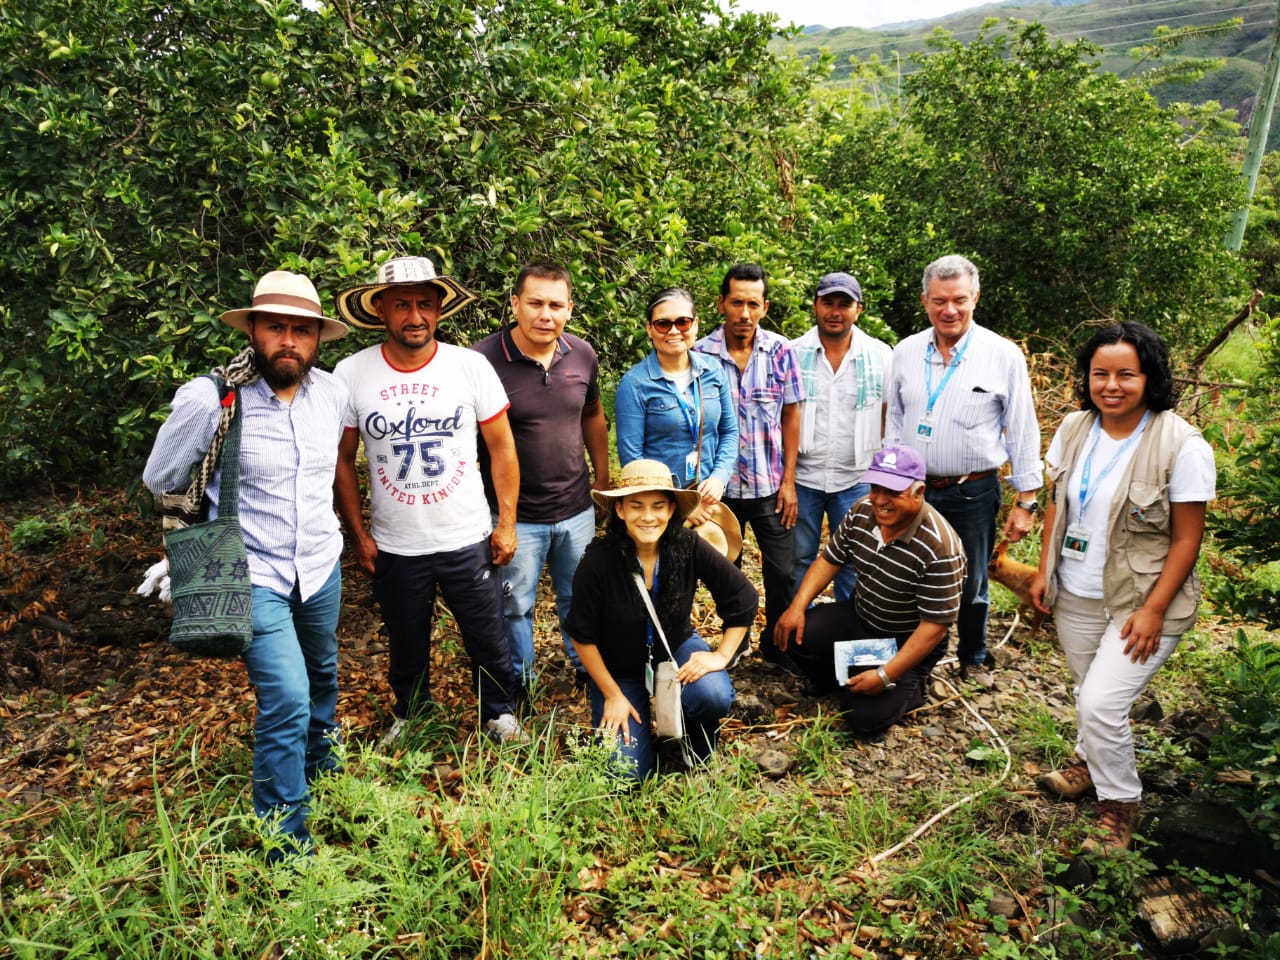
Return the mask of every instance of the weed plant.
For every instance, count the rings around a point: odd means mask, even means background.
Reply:
[[[965,942],[1001,958],[1125,956],[1127,929],[1090,924],[1085,952],[1066,933],[1069,915],[1127,917],[1134,858],[1122,857],[1090,888],[1036,897],[1055,883],[1053,843],[1034,825],[1043,804],[998,788],[982,793],[897,855],[871,868],[870,857],[904,839],[924,819],[968,792],[992,786],[992,775],[971,764],[952,783],[867,793],[839,760],[849,747],[829,720],[821,717],[799,736],[799,769],[783,784],[761,781],[751,759],[727,748],[700,771],[655,777],[634,788],[613,777],[605,749],[548,723],[529,744],[497,748],[480,740],[460,740],[450,718],[434,716],[413,727],[391,754],[348,738],[344,770],[315,783],[310,823],[318,841],[316,856],[271,868],[263,860],[261,832],[250,812],[247,778],[225,759],[212,769],[202,764],[193,738],[185,742],[189,762],[176,780],[158,785],[146,815],[96,799],[67,805],[38,835],[12,845],[0,867],[0,953],[17,957],[298,957],[302,958],[767,957],[856,956],[854,931],[864,924],[878,935],[858,948],[939,956]],[[1036,915],[1017,924],[988,915],[985,904],[996,889],[1027,895]],[[1029,711],[1022,739],[1062,746],[1052,719]]]

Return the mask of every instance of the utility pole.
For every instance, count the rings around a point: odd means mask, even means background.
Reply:
[[[1258,176],[1265,151],[1280,78],[1280,3],[1278,3],[1276,21],[1273,27],[1273,41],[1250,127],[1242,168],[1242,172],[1247,182],[1247,190],[1244,205],[1233,216],[1230,230],[1226,243],[1228,250],[1240,251]]]

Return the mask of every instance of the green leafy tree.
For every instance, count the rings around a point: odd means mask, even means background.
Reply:
[[[913,58],[919,68],[908,76],[900,115],[856,117],[853,133],[868,144],[860,156],[830,155],[822,175],[826,184],[882,195],[895,229],[884,256],[891,272],[901,280],[918,276],[926,261],[946,251],[967,254],[983,269],[983,320],[1004,332],[1073,341],[1079,324],[1107,317],[1138,319],[1163,330],[1177,341],[1195,340],[1232,309],[1218,304],[1244,290],[1239,260],[1220,248],[1230,214],[1240,200],[1240,184],[1227,144],[1220,138],[1194,136],[1141,88],[1099,70],[1093,45],[1051,41],[1042,25],[1012,22],[1000,33],[991,20],[975,39],[964,44],[941,32],[930,42],[935,52]],[[918,326],[918,285],[902,282],[889,315],[900,330]]]
[[[8,241],[0,255],[0,394],[5,461],[0,466],[0,488],[17,486],[35,473],[82,479],[119,465],[134,470],[172,387],[239,343],[215,316],[247,300],[255,276],[279,266],[309,273],[329,303],[336,288],[369,278],[376,262],[394,252],[423,253],[481,290],[486,298],[449,332],[464,343],[498,325],[515,268],[534,255],[558,257],[575,275],[580,324],[602,345],[610,370],[641,353],[640,306],[652,285],[681,281],[704,290],[733,257],[783,258],[797,207],[789,179],[818,67],[779,62],[768,50],[772,18],[722,13],[714,0],[673,5],[662,0],[532,0],[528,3],[334,2],[308,8],[293,0],[177,0],[160,6],[136,0],[15,0],[0,9],[0,82],[8,117],[1,134],[0,213]],[[329,363],[361,344],[354,337],[325,354]]]

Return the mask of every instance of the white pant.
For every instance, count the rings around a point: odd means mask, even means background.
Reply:
[[[1119,625],[1112,620],[1102,600],[1080,597],[1060,589],[1053,609],[1059,639],[1074,685],[1077,726],[1076,754],[1088,765],[1099,799],[1136,802],[1141,798],[1142,788],[1137,769],[1128,711],[1152,677],[1173,652],[1181,636],[1163,636],[1157,649],[1144,663],[1134,663],[1125,653]]]

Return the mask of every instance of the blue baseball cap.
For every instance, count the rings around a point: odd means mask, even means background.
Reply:
[[[824,275],[819,282],[815,294],[816,298],[839,292],[847,294],[857,302],[862,303],[863,299],[860,284],[852,275],[842,272],[834,272]]]

